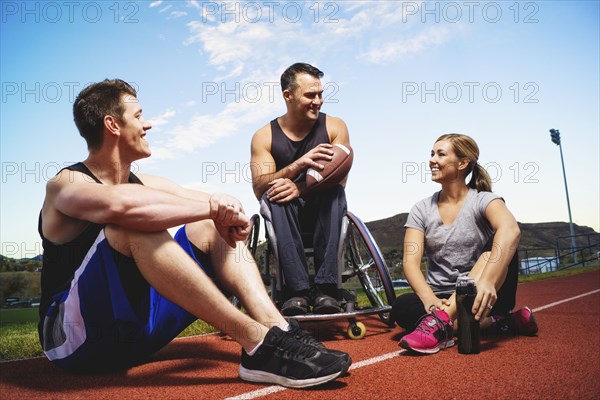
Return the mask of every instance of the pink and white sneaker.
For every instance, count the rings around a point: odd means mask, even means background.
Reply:
[[[538,326],[533,314],[532,310],[527,307],[524,307],[505,316],[493,316],[493,325],[497,328],[499,332],[527,336],[534,336],[538,331]]]
[[[435,313],[424,315],[413,332],[403,337],[399,342],[399,346],[405,349],[421,353],[428,354],[437,353],[439,350],[454,346],[453,331],[453,325],[447,313],[442,310],[436,310]]]

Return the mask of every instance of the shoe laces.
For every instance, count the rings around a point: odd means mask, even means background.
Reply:
[[[315,347],[309,345],[299,340],[290,332],[284,332],[278,339],[274,344],[278,350],[282,351],[286,355],[291,358],[309,358],[314,356],[317,351]]]
[[[448,324],[440,318],[439,318],[435,312],[433,313],[427,314],[421,317],[414,331],[420,331],[428,335],[435,331],[436,329],[444,332],[446,341],[448,338],[448,333],[446,327]],[[429,321],[434,321],[435,323],[433,324]]]
[[[324,345],[317,340],[313,337],[306,331],[296,324],[295,326],[290,324],[291,329],[287,333],[292,336],[297,340],[306,345],[314,346],[320,349],[324,348]]]

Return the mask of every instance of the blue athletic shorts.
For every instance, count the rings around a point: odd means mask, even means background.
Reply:
[[[116,252],[109,244],[102,230],[81,265],[76,271],[69,289],[53,296],[53,303],[46,314],[43,324],[43,343],[44,351],[49,360],[64,368],[71,370],[101,370],[121,368],[138,363],[167,344],[197,318],[163,297],[144,280],[132,259]],[[200,265],[185,232],[185,227],[181,227],[174,238],[188,254],[211,276],[212,272],[210,265]]]

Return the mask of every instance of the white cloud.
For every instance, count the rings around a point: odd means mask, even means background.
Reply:
[[[380,33],[385,33],[390,30],[398,32],[409,27],[404,22],[404,8],[401,2],[392,2],[388,1],[372,2],[353,2],[343,3],[343,12],[332,14],[331,18],[336,22],[328,22],[327,14],[323,12],[323,31],[329,35],[333,35],[334,40],[346,40],[350,36],[361,40]]]
[[[208,56],[209,64],[219,68],[231,70],[222,79],[227,79],[243,75],[246,62],[250,61],[259,62],[264,56],[269,54],[269,46],[280,40],[280,36],[286,33],[276,24],[263,24],[243,22],[238,23],[230,22],[214,25],[210,25],[197,21],[193,21],[187,24],[191,35],[183,44],[188,45],[199,43],[204,54]]]
[[[172,8],[172,5],[168,5],[164,7],[157,12],[159,13],[163,13],[167,11]]]
[[[216,7],[218,3],[214,2],[210,2],[209,6],[202,5],[196,0],[187,0],[187,6],[194,9],[198,10],[201,16],[203,21],[214,22],[216,17],[209,12]]]
[[[172,117],[176,115],[176,112],[172,110],[166,110],[166,111],[159,115],[150,119],[150,121],[154,129],[160,128],[161,126],[165,125],[169,122]]]
[[[149,5],[150,8],[153,8],[159,6],[163,3],[163,0],[158,0],[151,2]]]
[[[449,40],[451,36],[450,30],[444,27],[433,27],[408,38],[404,38],[380,44],[373,46],[370,50],[363,52],[359,55],[359,59],[378,64],[395,61],[404,56],[425,51],[441,45]]]
[[[184,11],[174,11],[170,13],[170,18],[168,19],[175,19],[183,17],[188,15],[188,13]]]
[[[152,120],[153,124],[159,120],[159,126],[167,123],[176,124],[168,130],[164,139],[153,146],[153,159],[172,159],[177,154],[190,153],[199,148],[207,147],[222,139],[235,135],[248,126],[257,126],[273,117],[280,107],[279,98],[274,98],[268,88],[262,88],[259,97],[253,96],[249,99],[241,99],[241,101],[227,104],[223,110],[215,114],[201,114],[193,116],[186,121],[168,121],[177,113],[173,111],[168,111]]]
[[[167,144],[168,149],[189,152],[200,147],[206,147],[220,139],[231,135],[235,130],[236,126],[229,110],[225,110],[215,115],[198,115],[193,117],[184,125],[180,125],[176,126],[172,129],[171,136]]]
[[[190,4],[188,5],[197,9],[201,9],[201,7],[198,1],[196,0],[188,0],[187,3]]]
[[[318,4],[318,12],[314,4],[304,3],[302,19],[294,22],[282,14],[282,6],[262,10],[262,18],[255,18],[242,12],[244,8],[229,8],[221,3],[212,3],[208,6],[195,0],[189,0],[184,3],[172,3],[176,7],[181,4],[197,13],[196,19],[185,23],[190,35],[183,43],[187,46],[198,45],[201,53],[219,74],[213,78],[220,81],[249,79],[248,71],[259,68],[267,69],[275,65],[286,65],[300,58],[310,62],[305,55],[311,55],[312,60],[328,57],[334,52],[367,62],[382,63],[399,60],[402,56],[426,51],[447,41],[448,28],[424,24],[414,15],[422,6],[422,2],[370,1],[357,1]],[[178,10],[170,12],[173,17],[184,17],[188,12]],[[230,17],[224,21],[223,15],[217,19],[222,7]],[[232,10],[238,10],[239,15],[230,16]]]
[[[278,82],[282,70],[293,62],[302,60],[319,65],[319,59],[330,58],[334,54],[367,62],[381,63],[394,61],[405,55],[426,51],[447,41],[449,33],[445,27],[435,27],[428,29],[424,24],[400,24],[402,17],[401,3],[395,2],[361,2],[339,3],[336,15],[328,15],[330,22],[325,24],[326,13],[320,13],[321,23],[315,23],[310,19],[291,23],[283,17],[272,20],[250,21],[244,18],[223,22],[209,19],[203,6],[194,1],[190,1],[187,8],[196,8],[200,18],[186,23],[189,35],[183,44],[187,46],[198,46],[206,63],[213,67],[215,84],[224,84],[228,90],[236,85],[253,84],[259,86],[263,92],[257,101],[246,99],[230,101],[213,114],[197,114],[185,120],[174,121],[175,112],[162,114],[157,120],[159,127],[168,121],[171,125],[169,131],[161,143],[157,143],[153,159],[172,158],[175,154],[188,153],[234,135],[250,126],[258,126],[272,118],[283,108],[279,92],[273,93],[263,83]],[[306,7],[307,15],[313,16]],[[376,43],[372,48],[368,48],[371,43]]]
[[[223,22],[207,18],[205,8],[197,3],[187,3],[197,8],[201,18],[187,23],[190,35],[184,42],[185,46],[198,45],[202,55],[206,56],[209,64],[220,73],[216,80],[249,79],[248,71],[257,68],[265,69],[277,65],[286,65],[300,58],[308,61],[306,55],[310,55],[313,60],[329,56],[334,52],[355,59],[358,52],[361,61],[381,63],[397,60],[401,55],[425,51],[436,45],[442,44],[446,33],[443,29],[428,29],[414,17],[407,21],[405,14],[420,6],[420,3],[411,3],[412,9],[407,9],[402,2],[382,1],[378,2],[359,2],[335,3],[336,8],[331,9],[321,4],[318,15],[309,3],[305,6],[302,20],[294,22],[278,14],[257,20],[243,15]]]

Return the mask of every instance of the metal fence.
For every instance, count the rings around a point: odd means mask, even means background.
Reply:
[[[600,233],[592,233],[586,234],[574,235],[576,248],[571,248],[571,236],[558,237],[556,240],[556,247],[518,248],[520,263],[520,273],[525,275],[571,268],[577,266],[600,262]]]

